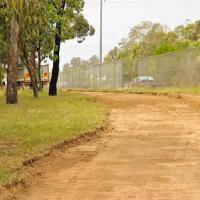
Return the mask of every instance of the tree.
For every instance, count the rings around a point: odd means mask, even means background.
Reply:
[[[83,16],[81,13],[83,9],[84,5],[84,1],[82,0],[78,0],[74,1],[70,0],[51,0],[51,2],[57,15],[55,23],[56,24],[55,33],[54,56],[52,75],[50,83],[49,92],[49,96],[53,96],[57,95],[57,83],[59,72],[60,54],[60,50],[61,42],[71,39],[78,38],[78,42],[80,42],[84,41],[86,36],[95,34],[94,33],[94,29]]]
[[[131,29],[129,34],[128,39],[129,42],[140,43],[143,41],[145,36],[146,36],[150,29],[152,29],[153,23],[149,21],[144,21],[139,24],[135,26]]]
[[[0,64],[3,64],[4,68],[7,64],[8,62],[7,58],[8,58],[7,54],[8,56],[8,45],[7,34],[6,36],[7,32],[6,27],[3,25],[1,25],[0,28],[0,48],[1,46],[0,51]],[[1,18],[0,21],[1,22],[3,23],[3,21]]]
[[[161,45],[157,47],[154,51],[154,55],[160,55],[161,54],[170,52],[175,51],[175,47],[171,44],[163,43]]]
[[[73,57],[71,60],[71,66],[74,67],[80,67],[81,65],[81,58],[79,57]]]
[[[94,56],[90,57],[88,61],[90,65],[95,65],[99,64],[99,57],[96,55],[92,55]]]
[[[200,20],[194,22],[190,22],[184,25],[177,26],[174,30],[170,30],[167,26],[157,23],[153,23],[148,21],[142,22],[131,29],[129,34],[127,38],[123,38],[121,42],[106,55],[104,59],[105,62],[112,62],[116,59],[121,60],[123,65],[123,70],[125,74],[136,74],[136,60],[143,57],[161,54],[188,48],[200,46]]]
[[[89,61],[81,59],[80,57],[73,57],[71,60],[70,64],[72,65],[69,65],[73,68],[85,68],[89,65]]]
[[[35,46],[37,57],[38,62],[37,63],[37,73],[39,85],[39,90],[40,92],[43,88],[43,86],[41,76],[41,68],[42,62],[46,60],[46,58],[52,58],[52,52],[54,45],[53,38],[54,34],[54,30],[51,24],[47,24],[43,26],[39,29],[38,35],[38,39],[36,41]]]
[[[41,91],[43,87],[42,81],[41,78],[41,66],[42,62],[46,60],[46,58],[54,59],[53,58],[52,51],[54,48],[55,27],[54,24],[56,16],[56,15],[54,11],[54,6],[50,3],[49,2],[45,4],[45,9],[42,9],[44,10],[40,12],[42,15],[42,19],[44,19],[40,21],[39,26],[37,29],[37,37],[34,44],[35,44],[35,46],[37,57],[37,73],[39,85],[39,90]]]
[[[70,64],[69,63],[65,63],[67,64],[64,64],[63,68],[63,72],[67,73],[70,68]]]
[[[144,57],[148,56],[153,55],[154,51],[163,41],[165,37],[165,35],[168,30],[168,28],[166,26],[162,25],[159,23],[154,23],[144,37],[142,42],[141,43],[142,47],[143,46],[144,51],[142,56]]]
[[[8,1],[4,0],[0,5],[0,20],[3,21],[3,26],[1,25],[0,27],[6,30],[7,39],[8,43],[8,51],[9,57],[8,55],[7,80],[7,103],[17,103],[17,87],[16,76],[18,57],[18,53],[22,59],[25,63],[30,74],[32,86],[33,87],[34,97],[38,97],[37,90],[37,83],[34,70],[36,65],[35,62],[35,54],[36,50],[35,48],[35,44],[38,34],[38,28],[42,26],[40,22],[43,20],[43,15],[46,20],[46,15],[44,15],[44,11],[47,11],[46,7],[48,0],[10,0]],[[21,51],[18,51],[19,47]]]
[[[38,90],[37,79],[36,75],[37,67],[36,60],[37,42],[40,38],[39,34],[42,28],[46,26],[46,21],[48,20],[46,17],[45,12],[47,12],[47,4],[45,1],[41,1],[37,0],[32,1],[28,0],[23,8],[23,13],[21,18],[20,21],[19,46],[21,51],[21,59],[26,67],[30,75],[31,83],[31,85],[33,89],[33,96],[34,98],[38,98]]]
[[[110,50],[106,57],[104,58],[104,62],[108,63],[111,62],[112,62],[118,59],[119,54],[119,50],[118,47],[114,47],[114,49]]]
[[[6,98],[6,102],[9,104],[13,104],[17,103],[17,84],[16,80],[17,60],[18,42],[19,26],[16,15],[14,13],[12,17],[11,15],[10,29],[9,34],[10,32],[9,45],[9,56],[8,60],[7,77],[7,85]]]
[[[17,103],[17,90],[16,75],[17,59],[18,41],[19,27],[19,23],[18,19],[21,9],[23,2],[22,0],[14,1],[16,0],[11,0],[7,1],[5,0],[0,2],[0,10],[1,20],[3,23],[3,27],[1,24],[1,29],[3,28],[7,29],[8,53],[8,57],[7,78],[7,83],[6,100],[7,104],[13,104]]]

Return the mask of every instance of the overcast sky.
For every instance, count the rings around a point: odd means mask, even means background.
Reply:
[[[119,43],[122,38],[127,36],[129,32],[130,28],[142,21],[146,21],[159,22],[173,28],[178,25],[186,23],[187,18],[193,21],[200,19],[200,0],[105,0],[103,7],[104,16],[103,18],[104,22],[103,31],[103,53],[105,56],[107,52]],[[68,41],[62,44],[61,51],[61,68],[63,64],[70,61],[72,57],[80,57],[83,59],[87,59],[93,55],[99,55],[99,10],[100,0],[86,0],[85,3],[84,14],[90,23],[95,27],[96,31],[95,36],[87,38],[82,44],[78,44],[77,41],[78,40]]]

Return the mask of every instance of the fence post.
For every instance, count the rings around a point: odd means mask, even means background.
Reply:
[[[116,71],[115,60],[114,62],[114,88],[116,88],[116,79],[115,74],[116,76]]]
[[[119,67],[117,62],[116,71],[116,86],[118,89],[119,85],[119,81],[118,78],[119,80],[118,67]]]
[[[147,82],[149,79],[149,65],[146,66],[147,70]]]
[[[88,71],[88,83],[87,86],[89,90],[90,87],[90,67],[89,65],[87,69]]]
[[[136,83],[138,83],[138,78],[140,74],[139,67],[139,59],[136,59],[136,70],[137,70],[136,74],[137,72],[136,77]]]
[[[94,79],[94,84],[93,88],[95,89],[96,85],[95,87],[96,83],[96,82],[95,78],[96,80],[95,73],[95,65],[93,65],[94,71],[93,69],[94,73],[94,77],[93,75]]]
[[[157,77],[157,85],[160,86],[160,60],[158,55],[157,60],[157,74],[158,72]]]
[[[65,76],[65,89],[67,86],[67,74],[68,73],[64,72]]]
[[[88,66],[88,86],[87,86],[89,90],[90,86],[90,66]]]
[[[71,88],[71,68],[69,71],[69,88]]]
[[[100,63],[99,68],[99,77],[100,75],[99,80],[99,87],[101,90],[102,84],[102,63]]]
[[[82,86],[82,82],[81,84],[82,80],[81,73],[81,68],[79,68],[78,71],[78,75],[79,83],[78,88],[81,88]]]
[[[75,85],[74,84],[74,69],[72,69],[72,87],[73,89]]]
[[[107,68],[106,66],[107,73],[106,71],[107,75],[106,76],[107,82],[107,88],[109,88],[109,75],[108,64],[106,64]]]

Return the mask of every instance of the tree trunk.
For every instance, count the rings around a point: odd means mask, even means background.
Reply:
[[[38,56],[38,66],[37,70],[39,85],[39,91],[42,91],[43,87],[41,75],[41,50],[40,43],[39,41],[39,46],[37,50]]]
[[[60,55],[61,36],[61,25],[62,24],[58,23],[56,25],[57,34],[56,32],[55,41],[54,57],[53,66],[52,75],[50,83],[49,92],[49,96],[56,96],[57,94],[57,84],[59,72]]]
[[[33,66],[27,66],[27,69],[30,75],[32,89],[33,91],[33,96],[34,98],[38,98],[38,94],[37,81],[35,77],[35,72],[34,68],[31,67]]]
[[[60,56],[61,37],[61,33],[62,29],[61,24],[62,23],[58,22],[57,21],[56,26],[55,44],[54,53],[54,57],[53,66],[52,75],[49,88],[49,96],[56,96],[57,94],[57,84],[59,72]],[[57,12],[58,16],[62,17],[65,9],[66,4],[66,0],[61,0],[61,5],[58,9],[57,7]]]
[[[33,51],[31,52],[31,56],[28,66],[27,64],[27,69],[30,75],[32,90],[33,88],[33,96],[34,98],[38,98],[38,88],[36,75],[35,71],[36,67],[35,62],[35,51]]]
[[[10,26],[10,30],[9,49],[8,65],[7,74],[7,84],[6,99],[6,103],[9,104],[16,104],[18,100],[17,97],[17,56],[18,44],[19,26],[15,16],[13,16],[11,20]]]

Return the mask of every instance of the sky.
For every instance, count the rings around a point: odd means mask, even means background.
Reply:
[[[200,19],[200,0],[106,0],[103,4],[103,54],[104,56],[114,47],[120,42],[122,38],[127,37],[129,32],[132,27],[138,24],[142,21],[146,21],[159,22],[167,26],[172,29],[176,26],[187,22],[187,18],[193,21]],[[85,5],[83,13],[87,20],[93,25],[96,30],[95,35],[91,37],[87,37],[85,41],[81,44],[77,43],[77,39],[69,41],[62,43],[61,48],[61,68],[74,57],[80,57],[83,59],[87,59],[94,55],[99,55],[99,38],[100,4],[100,0],[85,0]]]

